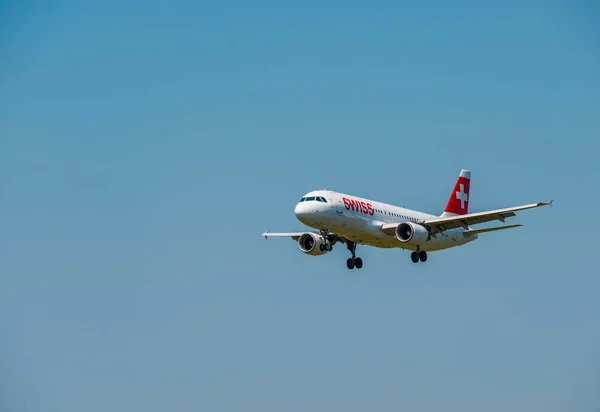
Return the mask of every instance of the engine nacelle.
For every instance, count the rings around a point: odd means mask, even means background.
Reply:
[[[318,234],[308,232],[310,233],[305,233],[299,237],[298,242],[299,247],[302,252],[311,255],[315,256],[322,255],[330,251],[332,246],[331,243],[322,236]]]
[[[396,237],[400,242],[407,243],[413,245],[417,245],[429,241],[430,237],[429,233],[426,228],[418,224],[410,222],[404,222],[397,226],[396,231]]]

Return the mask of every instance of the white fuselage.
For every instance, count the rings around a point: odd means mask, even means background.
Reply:
[[[395,236],[385,234],[381,229],[384,224],[407,222],[413,222],[417,223],[422,220],[436,218],[437,216],[387,204],[337,192],[324,190],[310,192],[305,195],[295,208],[295,214],[298,220],[308,226],[320,230],[328,230],[353,242],[383,248],[401,248],[409,250],[415,250],[415,246],[400,242]],[[441,233],[420,245],[420,250],[435,251],[463,245],[477,238],[478,235],[464,236],[464,229],[460,228],[446,231]],[[309,200],[304,199],[320,198],[327,201]]]

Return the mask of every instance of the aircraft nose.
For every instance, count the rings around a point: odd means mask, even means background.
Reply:
[[[310,202],[301,202],[296,205],[294,212],[297,219],[301,222],[305,224],[310,225],[314,218],[313,213],[315,212],[314,205],[311,205]]]
[[[294,211],[296,217],[300,220],[306,217],[308,213],[308,211],[304,204],[300,203],[298,203],[295,208]]]

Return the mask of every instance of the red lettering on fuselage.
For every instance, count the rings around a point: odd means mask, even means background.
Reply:
[[[350,210],[362,213],[368,215],[374,215],[374,209],[372,205],[363,201],[358,201],[344,197],[342,198],[346,210]]]

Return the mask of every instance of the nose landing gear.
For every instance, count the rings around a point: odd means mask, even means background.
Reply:
[[[329,231],[327,230],[320,230],[320,233],[323,239],[323,241],[319,246],[320,251],[322,251],[329,252],[333,250],[333,244],[329,243],[327,243],[327,240],[329,235]]]

